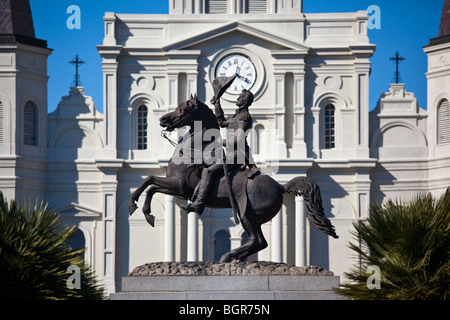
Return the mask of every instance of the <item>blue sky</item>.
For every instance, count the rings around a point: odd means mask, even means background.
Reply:
[[[67,95],[74,79],[75,69],[69,62],[78,53],[86,63],[80,68],[81,80],[87,95],[92,96],[98,110],[103,111],[103,92],[101,60],[95,45],[102,44],[104,31],[103,17],[105,12],[110,11],[118,13],[168,13],[168,0],[129,0],[125,1],[103,0],[30,0],[37,37],[48,41],[48,47],[54,50],[48,61],[48,108],[50,112],[56,108],[62,96]],[[415,93],[421,107],[426,109],[426,81],[427,59],[422,47],[429,43],[429,39],[437,36],[442,8],[443,0],[308,0],[304,0],[303,7],[305,13],[336,12],[353,12],[366,9],[371,5],[377,5],[381,10],[381,28],[369,30],[370,41],[378,46],[371,60],[372,68],[370,79],[370,95],[369,102],[371,110],[382,93],[388,91],[389,84],[393,79],[395,66],[389,59],[397,50],[407,59],[400,64],[401,77],[406,85],[407,91]],[[70,16],[66,9],[71,5],[78,5],[81,10],[81,29],[67,29],[67,20]]]

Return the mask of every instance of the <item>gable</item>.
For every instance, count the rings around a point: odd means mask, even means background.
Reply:
[[[280,50],[294,50],[307,53],[309,49],[307,46],[273,34],[260,30],[240,21],[235,21],[224,25],[195,35],[183,40],[173,42],[167,45],[163,49],[166,51],[176,50],[191,49],[205,42],[216,40],[222,40],[228,35],[238,32],[246,35],[252,38],[261,40],[265,42],[269,42]]]
[[[91,218],[100,218],[101,216],[101,212],[80,205],[76,203],[72,203],[68,205],[63,207],[57,208],[54,210],[57,212],[62,216],[65,217],[70,217]]]

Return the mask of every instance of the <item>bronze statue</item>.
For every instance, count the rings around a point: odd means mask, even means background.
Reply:
[[[247,108],[252,104],[254,98],[252,93],[247,90],[243,90],[237,100],[236,105],[239,107],[233,117],[228,120],[225,119],[223,111],[220,104],[220,96],[214,97],[211,101],[215,106],[215,114],[220,127],[227,128],[233,132],[232,139],[223,140],[223,146],[227,148],[229,156],[219,163],[215,162],[205,167],[202,171],[201,179],[198,186],[198,193],[196,196],[195,201],[186,207],[186,211],[190,212],[194,211],[200,214],[204,211],[204,202],[209,193],[215,176],[229,170],[227,165],[231,165],[231,171],[236,166],[240,166],[244,170],[248,165],[251,169],[256,167],[251,159],[250,149],[247,142],[246,133],[252,128],[252,118]],[[229,197],[233,198],[232,190],[230,188]],[[228,175],[225,175],[226,183],[231,184],[227,179]],[[235,77],[232,77],[228,83],[231,83]],[[237,206],[232,212],[238,212]],[[244,161],[239,161],[239,158]],[[234,199],[231,199],[233,204]]]
[[[333,237],[338,238],[330,221],[324,214],[319,186],[310,178],[301,176],[293,179],[285,185],[281,185],[269,176],[260,173],[254,166],[243,132],[251,128],[252,122],[248,109],[254,99],[252,93],[246,90],[239,96],[237,104],[239,108],[231,119],[225,120],[220,103],[220,97],[235,77],[218,79],[214,81],[215,96],[211,101],[215,106],[215,113],[194,95],[187,101],[179,105],[176,110],[161,117],[160,124],[167,132],[186,126],[190,127],[187,137],[200,137],[202,143],[195,143],[195,139],[184,139],[178,145],[168,165],[165,177],[148,176],[131,195],[129,206],[130,216],[137,208],[136,203],[143,192],[149,187],[142,211],[150,224],[154,227],[154,217],[150,213],[151,209],[150,204],[154,193],[159,192],[195,201],[185,209],[202,213],[204,207],[219,208],[233,208],[236,223],[240,221],[249,238],[248,242],[222,256],[219,262],[229,262],[234,259],[242,260],[268,246],[261,229],[261,225],[271,220],[279,211],[283,202],[283,193],[289,193],[303,197],[307,208],[307,215],[311,223],[325,233]],[[219,132],[219,124],[230,129],[239,129],[232,142],[236,145],[244,146],[244,150],[237,148],[231,148],[232,156],[224,157],[222,145],[230,146],[230,142],[222,142],[220,136],[211,138],[211,131]],[[198,153],[208,155],[198,162]],[[236,163],[240,152],[244,163]],[[213,162],[204,159],[216,158]],[[182,158],[190,161],[178,161]],[[214,143],[215,149],[210,148]]]

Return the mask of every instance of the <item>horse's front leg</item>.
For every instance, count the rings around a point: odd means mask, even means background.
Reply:
[[[146,194],[146,199],[145,197],[144,205],[142,210],[147,221],[154,228],[155,216],[151,215],[151,202],[154,194],[158,192],[170,195],[174,195],[173,194],[172,190],[165,189],[155,185],[152,185],[148,190]]]
[[[148,176],[148,177],[144,179],[141,185],[131,194],[128,207],[130,217],[135,211],[136,211],[138,207],[135,202],[138,202],[140,196],[145,190],[150,184],[151,186],[154,177],[152,176]]]

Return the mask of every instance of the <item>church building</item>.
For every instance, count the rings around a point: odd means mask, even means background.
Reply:
[[[169,0],[169,14],[125,14],[106,12],[104,18],[104,40],[96,47],[102,59],[104,114],[97,111],[87,88],[71,87],[54,112],[47,114],[47,58],[52,52],[44,40],[36,39],[28,0],[2,1],[0,12],[0,189],[8,199],[42,199],[61,214],[64,222],[78,227],[76,239],[79,245],[86,248],[85,257],[110,293],[120,290],[121,279],[137,266],[156,261],[212,261],[246,241],[246,234],[240,225],[235,225],[231,209],[206,209],[202,215],[188,214],[181,208],[187,201],[162,194],[154,195],[151,213],[156,216],[155,227],[149,226],[141,211],[146,193],[139,199],[137,211],[130,217],[128,211],[129,196],[149,174],[163,177],[174,148],[160,133],[159,118],[195,94],[207,105],[214,94],[211,82],[217,77],[238,72],[245,79],[230,87],[221,100],[226,117],[233,116],[237,97],[244,88],[253,92],[255,99],[249,110],[254,121],[248,140],[255,160],[261,171],[283,184],[298,176],[308,176],[320,186],[325,213],[336,228],[339,239],[328,237],[305,220],[305,206],[301,197],[285,195],[282,210],[262,228],[269,247],[249,258],[299,265],[316,265],[342,276],[357,262],[349,247],[353,222],[367,219],[370,205],[390,198],[408,200],[423,191],[440,196],[450,184],[450,1],[445,0],[439,35],[423,48],[428,57],[428,93],[427,110],[420,108],[415,97],[400,83],[391,84],[381,96],[375,109],[369,112],[370,59],[376,48],[367,35],[367,11],[344,13],[303,13],[301,0]],[[175,141],[186,132],[179,129],[168,136]]]

